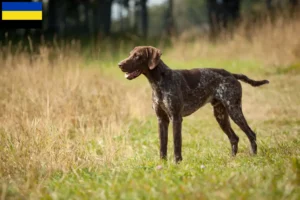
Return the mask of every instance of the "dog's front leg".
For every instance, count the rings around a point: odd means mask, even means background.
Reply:
[[[168,137],[168,133],[169,119],[167,118],[158,118],[159,131],[160,147],[160,158],[166,160],[167,158],[167,149]]]
[[[168,138],[168,134],[169,118],[165,111],[156,103],[156,99],[154,97],[153,105],[153,109],[154,109],[157,116],[158,122],[158,129],[160,144],[160,158],[163,159],[167,159],[167,150]]]
[[[173,116],[172,118],[173,128],[173,132],[174,148],[174,152],[175,162],[178,163],[182,160],[181,147],[182,149],[182,137],[181,133],[182,127],[182,117],[180,116]]]

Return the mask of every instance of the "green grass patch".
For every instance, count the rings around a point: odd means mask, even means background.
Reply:
[[[44,191],[47,197],[62,199],[179,199],[251,199],[255,198],[262,199],[296,199],[300,197],[300,139],[292,137],[289,133],[283,134],[279,131],[273,134],[278,134],[278,138],[268,137],[273,133],[257,130],[260,134],[258,138],[259,152],[257,156],[251,156],[248,151],[248,140],[239,132],[241,140],[239,154],[234,158],[230,156],[229,142],[225,136],[212,121],[198,121],[193,119],[185,121],[183,133],[183,153],[184,159],[182,163],[178,165],[174,164],[172,156],[172,138],[170,132],[169,145],[169,157],[167,162],[158,160],[158,142],[155,119],[151,118],[145,122],[136,120],[129,125],[128,143],[135,150],[133,157],[116,161],[106,166],[87,168],[79,168],[67,173],[57,172],[50,177]],[[200,130],[204,126],[205,131]]]

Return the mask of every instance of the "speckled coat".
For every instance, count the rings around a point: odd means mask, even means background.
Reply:
[[[248,125],[243,115],[241,106],[242,88],[238,80],[241,80],[255,86],[259,86],[268,83],[268,80],[256,81],[252,80],[241,74],[233,74],[222,69],[204,68],[185,70],[171,70],[160,58],[161,54],[159,50],[153,47],[136,47],[130,54],[128,58],[119,63],[120,68],[126,73],[126,77],[131,80],[142,74],[146,76],[152,88],[152,94],[153,108],[158,118],[160,145],[160,154],[161,158],[166,159],[167,155],[168,127],[170,120],[173,126],[174,150],[175,161],[178,162],[182,160],[181,148],[182,144],[181,128],[182,124],[182,118],[191,114],[207,103],[211,103],[214,110],[214,115],[220,126],[230,140],[232,151],[232,155],[236,155],[238,148],[238,143],[239,139],[230,126],[229,117],[244,131],[250,140],[252,153],[256,154],[257,150],[256,139],[256,135]]]

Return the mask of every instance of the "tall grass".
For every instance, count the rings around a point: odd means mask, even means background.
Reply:
[[[128,122],[130,118],[134,117],[135,106],[139,103],[131,94],[136,92],[123,86],[118,82],[102,76],[98,69],[93,68],[89,69],[83,68],[85,64],[82,57],[75,49],[65,49],[59,52],[53,52],[57,54],[55,59],[51,59],[51,49],[41,47],[39,55],[32,56],[26,53],[10,54],[1,61],[2,65],[0,71],[0,120],[0,174],[2,184],[16,185],[20,193],[26,193],[30,188],[39,186],[52,172],[57,170],[68,171],[74,168],[108,165],[112,161],[128,152],[121,143],[114,144],[114,139],[125,131],[120,129],[124,123]],[[94,144],[100,147],[94,150]]]
[[[289,18],[279,17],[275,20],[267,19],[257,25],[249,23],[241,23],[232,34],[230,33],[224,33],[213,46],[210,41],[209,42],[207,35],[197,36],[198,32],[188,31],[184,32],[180,37],[180,39],[176,38],[172,41],[175,47],[170,55],[175,56],[179,59],[185,60],[201,58],[218,59],[239,59],[260,61],[264,66],[281,67],[295,63],[299,64],[300,60],[300,38],[298,34],[300,30],[300,26],[299,17],[291,19]],[[192,43],[187,41],[192,40]]]

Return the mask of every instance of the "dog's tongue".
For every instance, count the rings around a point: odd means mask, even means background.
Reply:
[[[130,73],[125,73],[125,78],[130,80],[135,78],[141,74],[142,73],[138,70],[135,71]]]

